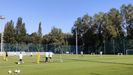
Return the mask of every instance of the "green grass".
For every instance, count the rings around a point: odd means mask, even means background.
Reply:
[[[9,57],[8,61],[3,61],[1,56],[0,58],[0,75],[16,75],[18,74],[13,73],[12,74],[8,74],[8,70],[10,70],[14,71],[16,69],[20,69],[21,71],[21,73],[19,74],[17,75],[129,75],[133,75],[133,56],[119,56],[107,55],[103,56],[93,55],[86,55],[82,56],[78,55],[61,55],[63,62],[60,62],[60,55],[54,55],[53,58],[53,62],[47,63],[41,62],[40,64],[36,64],[37,57],[35,56],[31,57],[29,56],[25,56],[24,59],[25,63],[19,65],[14,63],[18,60],[18,58],[13,56],[11,57]],[[44,61],[44,57],[43,58],[42,56],[41,61]]]

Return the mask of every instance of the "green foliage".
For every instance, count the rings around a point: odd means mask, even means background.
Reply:
[[[118,40],[122,39],[125,34],[129,35],[125,38],[127,38],[127,37],[131,39],[133,36],[132,37],[133,24],[132,16],[133,12],[133,7],[130,3],[129,5],[121,5],[123,6],[119,10],[115,8],[110,9],[110,11],[106,13],[100,12],[99,13],[94,15],[92,18],[86,15],[82,17],[79,17],[75,22],[74,26],[72,28],[72,32],[74,37],[76,34],[76,29],[78,33],[78,45],[82,45],[87,49],[84,49],[86,53],[91,51],[92,52],[96,52],[102,50],[102,51],[106,49],[105,42],[106,44],[106,41],[110,42],[110,45],[112,41],[113,50],[116,51],[114,50],[120,47],[114,48],[114,44],[119,41],[116,41],[115,43],[116,38]],[[124,23],[122,22],[126,21],[126,25],[127,24],[125,28],[123,29],[122,23]],[[89,47],[89,50],[87,50],[88,48],[86,47]],[[127,31],[127,33],[125,32],[122,31]],[[125,17],[124,19],[123,21],[123,17]],[[82,34],[82,38],[81,36]],[[86,34],[83,34],[84,33]]]
[[[125,50],[123,46],[123,48],[121,47],[124,43],[123,39],[128,39],[126,40],[133,39],[133,5],[131,4],[125,5],[123,4],[120,9],[112,8],[107,12],[100,12],[94,15],[95,16],[90,16],[87,14],[83,15],[82,17],[78,17],[74,23],[74,24],[72,28],[72,33],[63,33],[61,29],[59,28],[53,27],[49,33],[44,35],[43,35],[42,31],[41,22],[39,24],[38,31],[28,34],[25,27],[25,23],[24,23],[22,18],[20,17],[18,18],[15,29],[14,26],[14,24],[12,20],[6,23],[4,31],[4,42],[7,43],[16,44],[16,43],[20,44],[24,43],[28,44],[30,43],[36,45],[34,46],[39,46],[35,49],[41,50],[38,48],[42,45],[39,44],[57,45],[76,45],[76,33],[77,31],[78,45],[78,46],[82,47],[82,50],[86,53],[94,52],[98,53],[100,51],[104,51],[109,52],[114,51],[115,54],[115,51],[120,51],[117,49],[121,49]],[[128,47],[132,47],[132,43],[128,41],[131,44],[128,44]],[[124,25],[126,26],[123,26]]]
[[[42,33],[41,22],[39,24],[38,32],[38,36],[42,37]]]
[[[61,45],[62,44],[63,46],[64,42],[64,37],[62,32],[61,29],[60,29],[53,27],[50,33],[49,34],[49,43],[53,44],[57,44]]]
[[[24,42],[26,36],[26,32],[25,23],[22,22],[22,18],[20,17],[19,16],[15,30],[15,32],[16,38],[15,38],[17,42],[17,43],[21,43]]]
[[[3,41],[6,43],[11,43],[11,44],[15,43],[15,35],[14,24],[12,20],[11,21],[6,23],[4,31],[4,39],[7,39]]]

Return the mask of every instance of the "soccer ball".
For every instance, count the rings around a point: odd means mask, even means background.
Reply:
[[[20,62],[17,63],[20,64]]]
[[[20,70],[17,70],[17,73],[20,73]]]
[[[18,71],[19,70],[15,70],[14,73],[17,73]]]
[[[10,74],[13,72],[10,70],[7,72]]]

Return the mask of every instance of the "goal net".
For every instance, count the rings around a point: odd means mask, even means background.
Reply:
[[[126,51],[126,55],[133,55],[133,49],[127,49]]]

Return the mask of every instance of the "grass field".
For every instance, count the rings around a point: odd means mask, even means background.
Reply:
[[[18,60],[18,57],[13,57],[15,56],[9,57],[8,61],[3,61],[1,56],[0,58],[0,75],[133,75],[133,56],[120,56],[106,55],[102,56],[94,55],[86,55],[82,56],[78,55],[61,55],[63,62],[60,62],[60,55],[54,55],[53,58],[53,62],[47,63],[41,62],[40,64],[36,64],[36,61],[37,57],[35,56],[32,57],[28,56],[24,56],[24,59],[25,63],[19,65],[14,63]],[[8,74],[8,70],[10,70],[14,71],[15,69],[19,69],[22,71],[18,74],[16,74],[14,73]],[[44,61],[44,57],[43,58],[42,56],[41,61]]]

